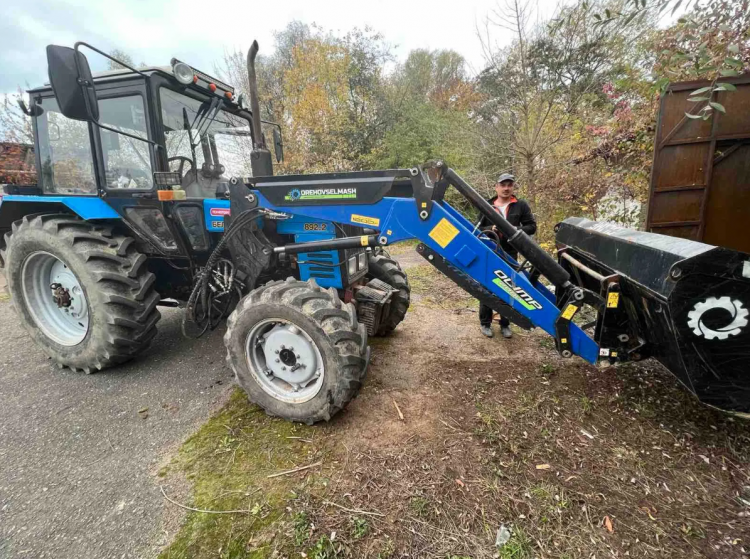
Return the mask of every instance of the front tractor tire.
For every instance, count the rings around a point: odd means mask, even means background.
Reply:
[[[357,395],[364,379],[369,358],[366,328],[357,321],[354,305],[342,303],[335,289],[321,289],[313,279],[305,282],[290,278],[284,281],[273,281],[249,293],[239,304],[228,320],[224,339],[228,354],[227,361],[250,401],[260,406],[270,415],[308,424],[330,419]]]
[[[393,296],[387,316],[382,317],[376,336],[389,336],[404,319],[410,305],[410,286],[406,274],[401,268],[400,264],[396,261],[381,254],[376,255],[370,254],[368,261],[369,272],[367,276],[383,281],[397,290]]]
[[[160,299],[153,286],[156,277],[147,270],[145,256],[136,251],[133,238],[113,233],[109,226],[89,223],[68,214],[27,216],[13,224],[11,232],[6,235],[2,256],[10,293],[17,313],[23,325],[37,345],[59,366],[91,373],[129,360],[147,348],[156,334],[156,327],[160,314],[156,307]]]

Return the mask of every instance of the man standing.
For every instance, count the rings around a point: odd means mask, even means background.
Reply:
[[[513,175],[506,173],[499,176],[495,186],[496,196],[488,200],[495,210],[502,214],[511,225],[521,229],[528,235],[533,235],[536,231],[537,225],[529,205],[525,200],[517,199],[514,195],[515,179]],[[493,312],[489,306],[480,304],[479,315],[481,333],[491,339],[493,335],[491,327]],[[508,244],[507,240],[493,225],[492,229],[499,236],[502,249],[514,259],[518,259],[518,252]],[[504,338],[512,338],[509,320],[501,316],[500,320],[501,332]],[[483,218],[479,226],[487,225],[487,219]]]

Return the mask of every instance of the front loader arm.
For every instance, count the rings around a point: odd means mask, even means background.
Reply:
[[[372,203],[358,204],[349,199],[332,199],[312,204],[299,203],[278,205],[271,201],[262,188],[253,191],[259,206],[276,212],[374,229],[378,234],[359,238],[337,239],[331,242],[342,248],[345,243],[359,243],[363,246],[386,245],[410,239],[419,239],[418,252],[429,262],[472,295],[524,328],[540,327],[557,339],[558,350],[566,357],[575,354],[592,363],[596,363],[599,355],[599,345],[570,320],[581,305],[577,303],[572,310],[567,298],[561,296],[562,286],[557,288],[555,295],[526,271],[519,271],[513,266],[514,262],[503,258],[495,251],[495,242],[477,235],[472,224],[441,197],[440,189],[436,188],[427,213],[424,193],[416,189],[413,197],[383,197]],[[276,252],[297,252],[311,248],[301,244],[275,248]],[[527,237],[527,241],[541,252],[540,248]],[[582,293],[578,289],[577,296],[582,300]],[[479,199],[478,193],[471,191]]]

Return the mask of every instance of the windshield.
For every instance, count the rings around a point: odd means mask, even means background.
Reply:
[[[252,142],[249,120],[232,114],[216,105],[212,107],[210,99],[203,102],[166,88],[160,88],[160,98],[166,148],[171,170],[182,172],[182,186],[188,198],[214,198],[218,182],[226,182],[231,177],[251,176]]]

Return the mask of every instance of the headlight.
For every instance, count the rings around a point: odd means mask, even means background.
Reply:
[[[363,252],[358,255],[358,269],[362,271],[365,267],[366,263],[366,253]]]
[[[350,277],[356,274],[357,270],[357,261],[356,256],[353,256],[348,259],[348,273],[349,277]]]
[[[187,85],[193,83],[194,79],[194,72],[192,68],[187,64],[183,62],[176,62],[172,67],[173,73],[178,82]]]

